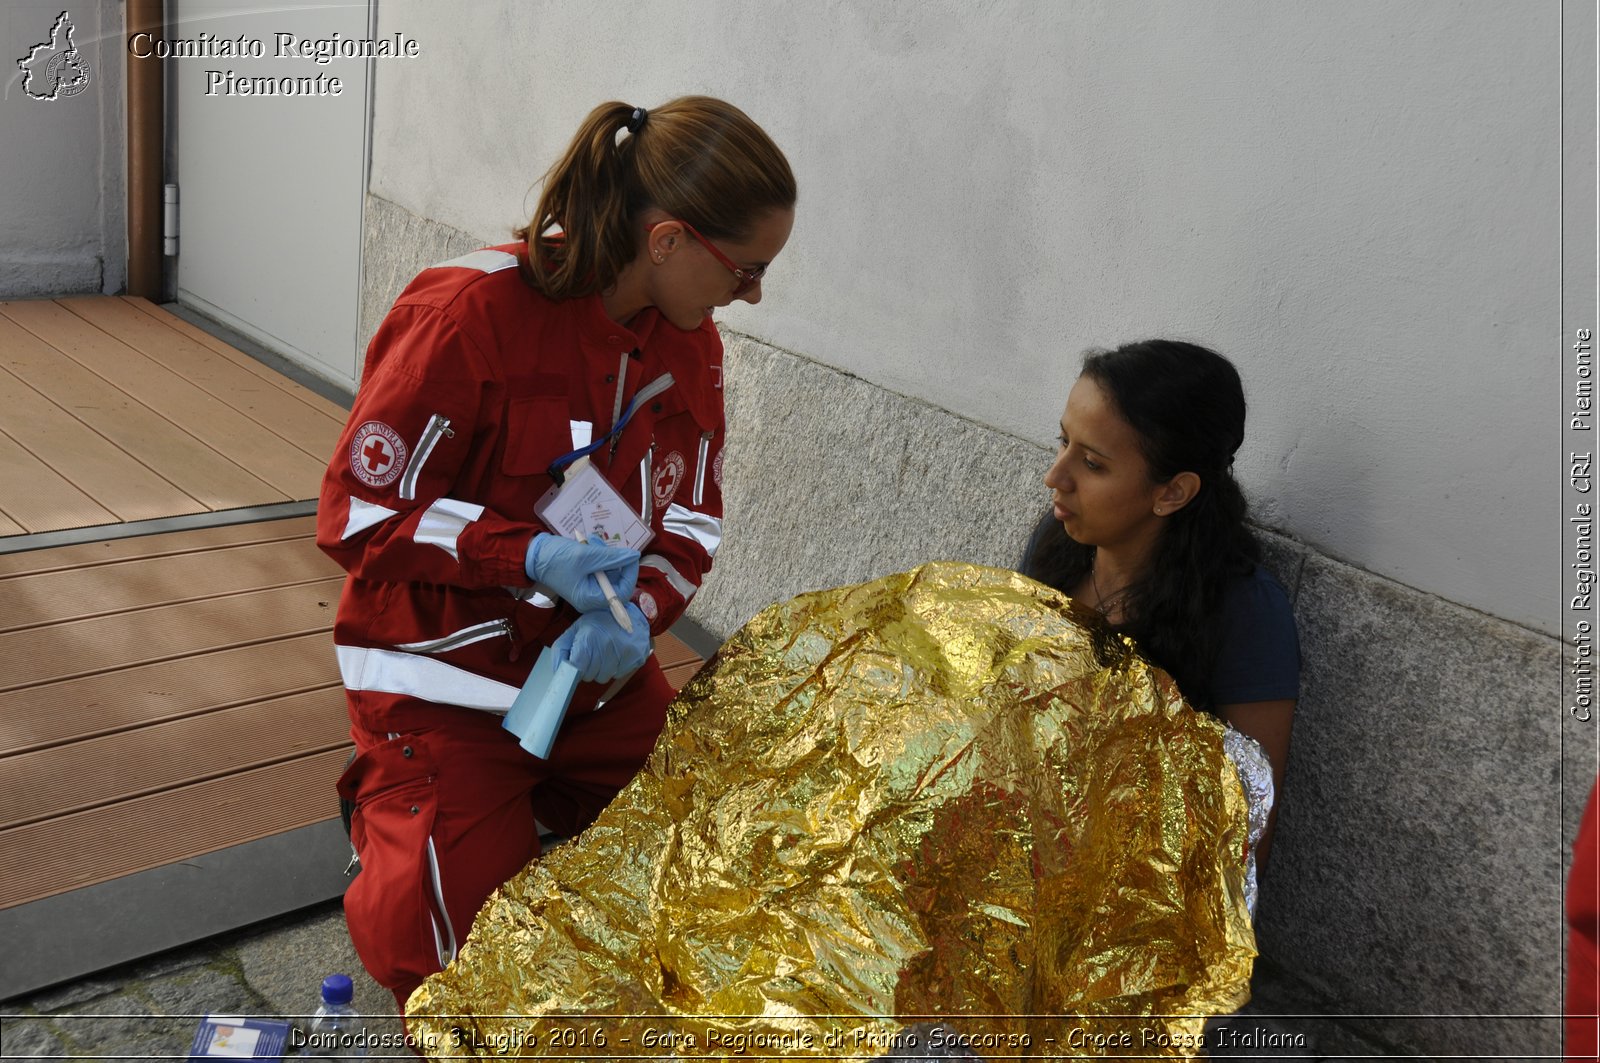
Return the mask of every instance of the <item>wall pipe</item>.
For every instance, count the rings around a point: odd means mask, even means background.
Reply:
[[[127,56],[128,136],[128,293],[159,301],[163,297],[164,75],[165,61],[153,57],[141,59]],[[153,37],[164,38],[164,0],[126,0],[126,40],[141,32],[149,32]]]

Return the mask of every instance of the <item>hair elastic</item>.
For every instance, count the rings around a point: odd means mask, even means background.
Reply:
[[[644,124],[648,117],[648,113],[647,109],[641,108],[635,108],[632,113],[626,125],[626,128],[630,134],[637,134]]]

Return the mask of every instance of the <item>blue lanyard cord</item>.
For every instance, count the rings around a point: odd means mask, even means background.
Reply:
[[[641,394],[636,394],[614,426],[602,436],[586,446],[569,452],[554,459],[548,467],[548,473],[558,486],[564,483],[564,469],[577,460],[595,452],[619,435],[645,396]]]
[[[565,467],[597,450],[608,442],[612,442],[613,454],[620,434],[639,406],[674,386],[674,376],[669,372],[661,375],[639,390],[611,429],[601,437],[582,448],[574,450],[555,459],[548,467],[548,473],[558,486],[563,485]]]

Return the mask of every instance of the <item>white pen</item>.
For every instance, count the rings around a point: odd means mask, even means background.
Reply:
[[[603,570],[595,573],[598,584],[605,596],[612,614],[624,631],[631,634],[633,629],[631,620],[625,608],[619,599],[613,585]],[[588,540],[581,526],[574,528],[573,534],[577,541],[587,544]]]

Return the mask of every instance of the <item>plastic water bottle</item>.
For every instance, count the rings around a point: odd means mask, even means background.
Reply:
[[[349,975],[333,974],[325,978],[321,987],[321,1001],[310,1024],[306,1043],[302,1050],[304,1056],[362,1056],[366,1054],[364,1040],[358,1036],[363,1030],[362,1017],[351,1005],[353,986]]]

